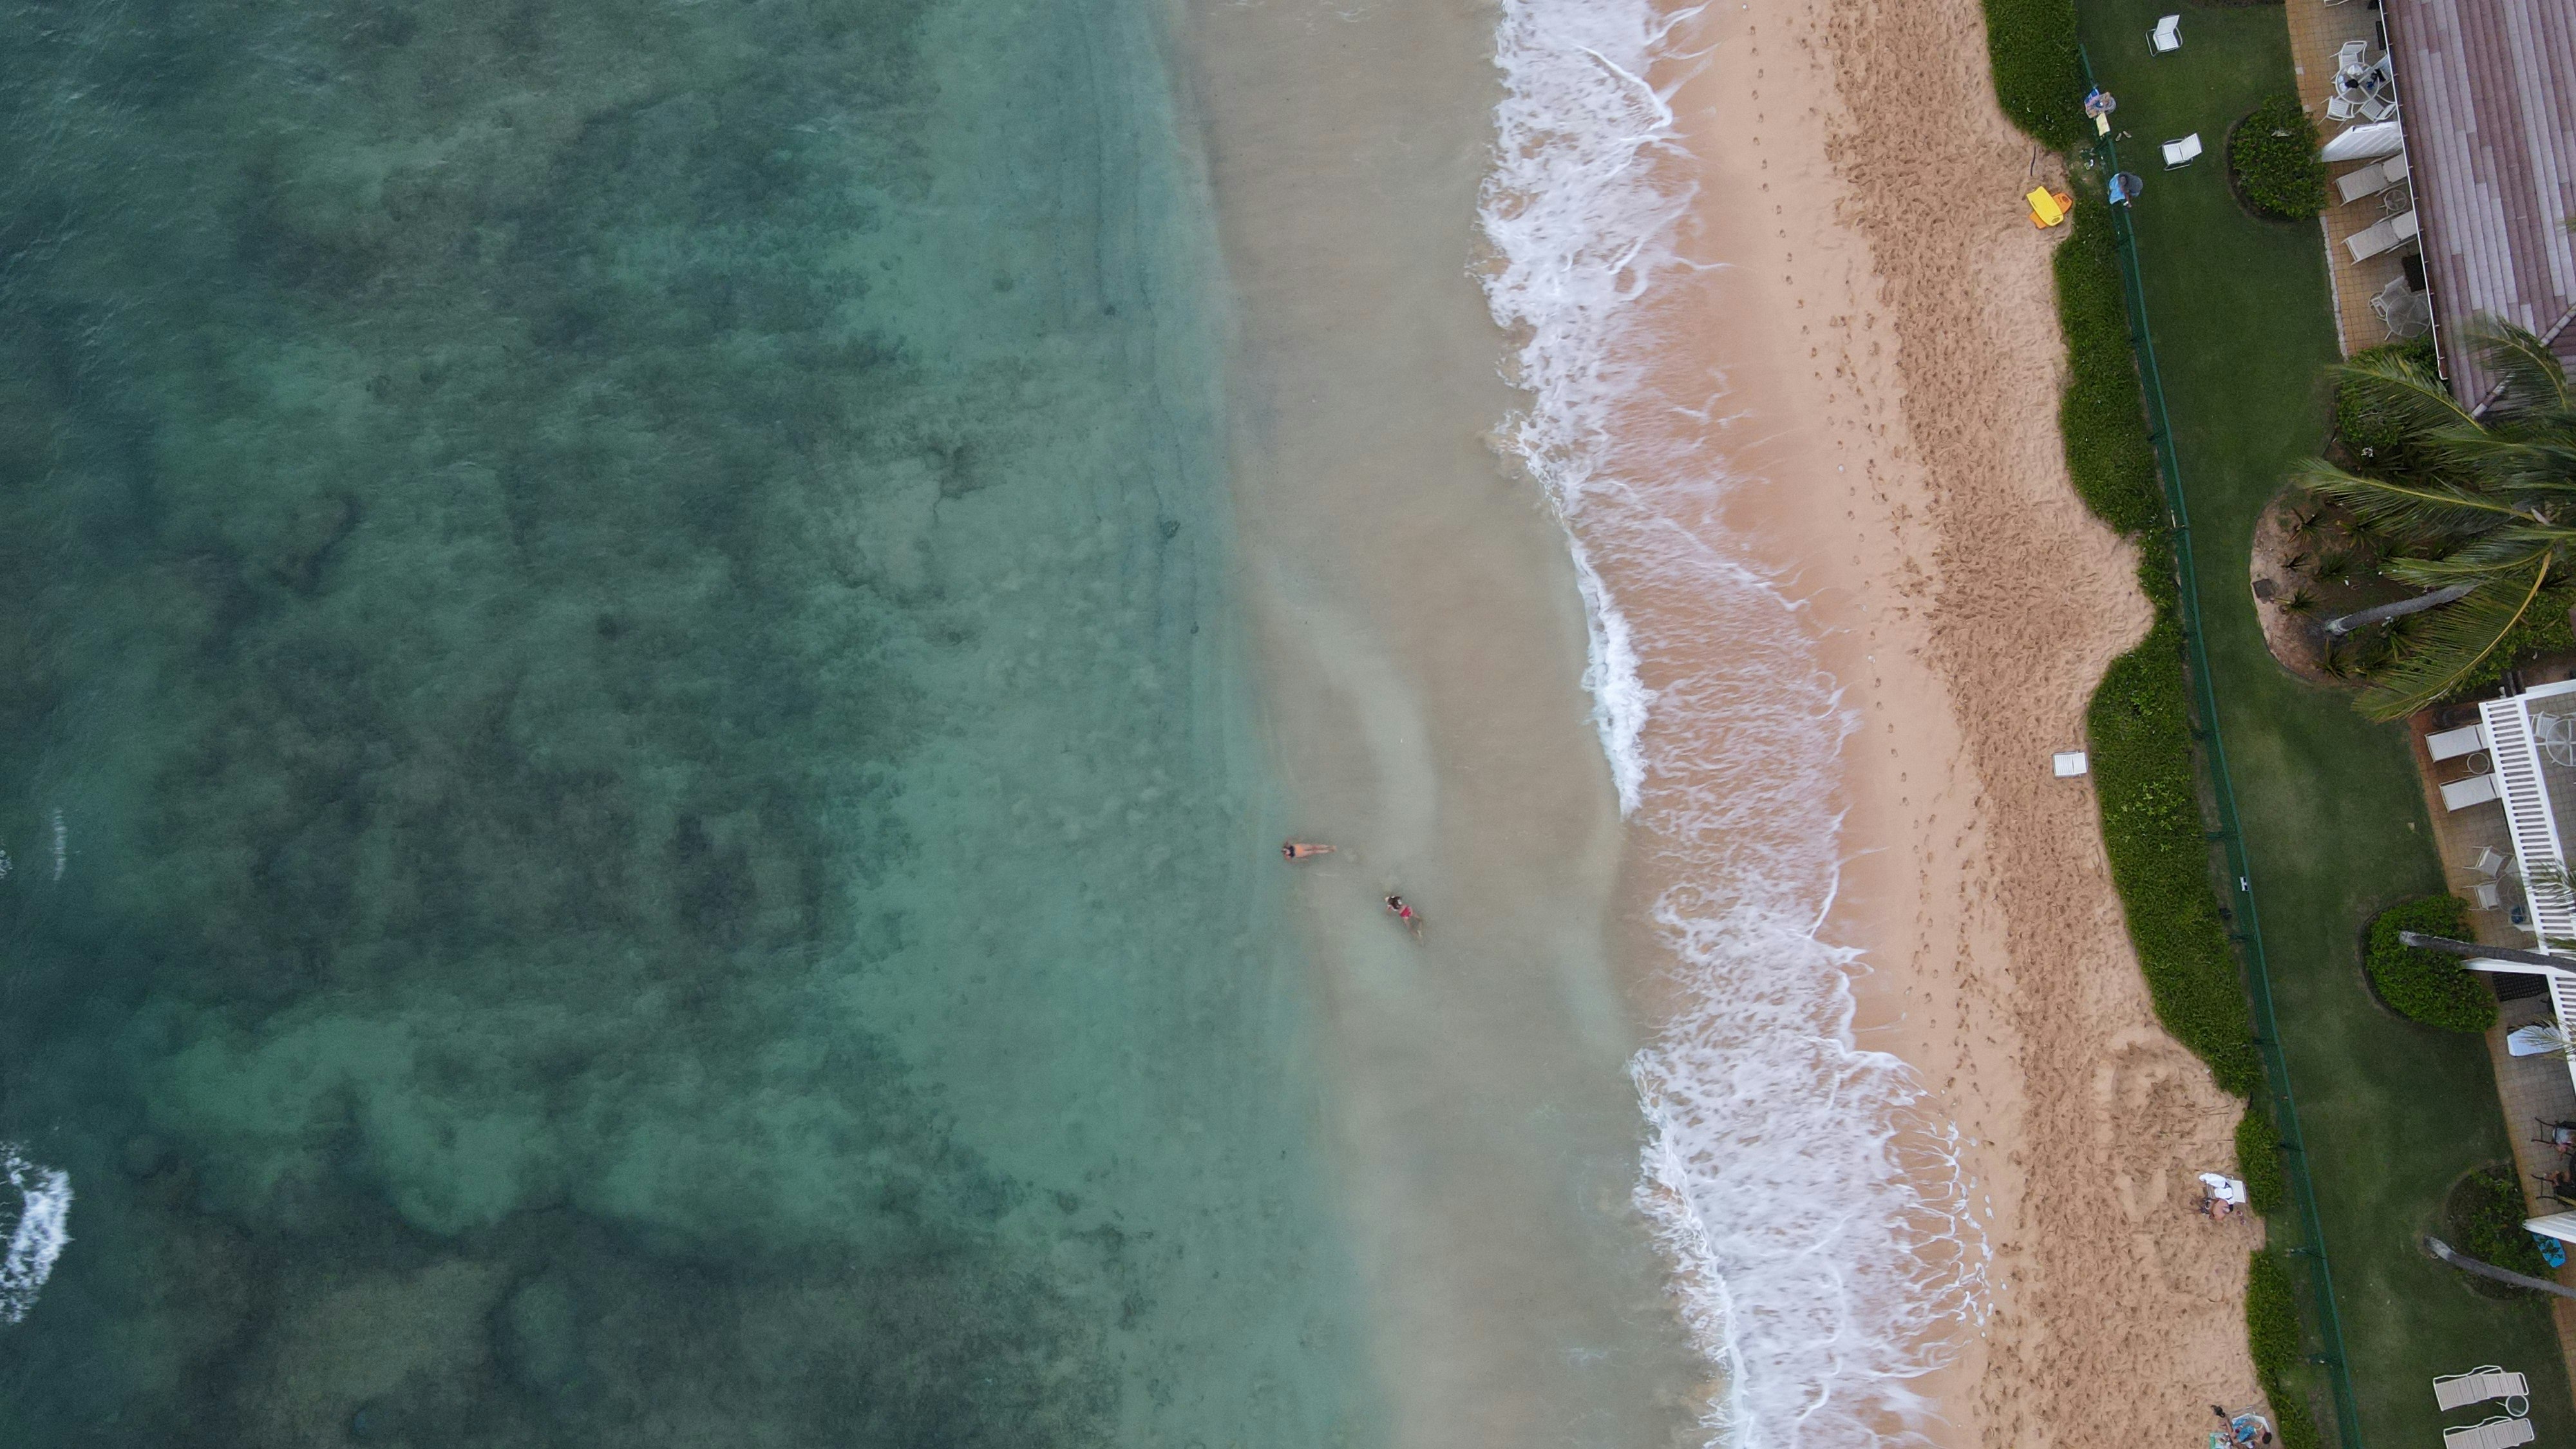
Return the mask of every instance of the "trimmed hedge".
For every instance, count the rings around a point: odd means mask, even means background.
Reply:
[[[2112,662],[2088,709],[2090,745],[2109,863],[2157,1015],[2170,1033],[2205,1060],[2222,1089],[2246,1097],[2262,1078],[2246,998],[2211,886],[2209,847],[2197,789],[2178,622],[2162,611],[2142,644]]]
[[[2472,1173],[2454,1189],[2449,1202],[2448,1225],[2462,1253],[2491,1265],[2544,1280],[2554,1277],[2530,1231],[2523,1226],[2527,1211],[2519,1182],[2509,1167],[2488,1167]],[[2532,1290],[2475,1276],[2470,1285],[2487,1296],[2520,1298],[2534,1296]]]
[[[2403,945],[2398,937],[2405,930],[2465,939],[2469,928],[2466,903],[2446,894],[2417,898],[2388,908],[2374,918],[2368,930],[2365,966],[2373,990],[2387,1006],[2414,1021],[2443,1030],[2481,1034],[2495,1023],[2499,1006],[2490,985],[2451,956]]]
[[[2063,149],[2078,144],[2089,128],[2081,109],[2084,90],[2073,0],[1983,0],[1990,61],[1998,103],[2009,118],[2023,131],[2052,148]]]
[[[2056,298],[2069,353],[2070,379],[2059,414],[2068,470],[2077,490],[2093,511],[2119,532],[2135,535],[2161,529],[2167,520],[2166,507],[2146,426],[2114,240],[2107,219],[2086,220],[2096,214],[2090,206],[2078,209],[2070,237],[2058,247],[2053,258]]]
[[[2287,1268],[2276,1254],[2258,1251],[2250,1256],[2246,1306],[2248,1343],[2258,1380],[2270,1405],[2275,1427],[2284,1449],[2314,1449],[2321,1443],[2318,1429],[2305,1395],[2291,1382],[2290,1375],[2302,1361],[2301,1340],[2293,1288]]]
[[[2246,1185],[2252,1210],[2268,1218],[2280,1210],[2286,1202],[2286,1182],[2280,1155],[2281,1143],[2275,1125],[2260,1107],[2250,1104],[2240,1119],[2235,1134],[2237,1175]]]
[[[2291,221],[2312,220],[2325,207],[2327,172],[2318,156],[2319,140],[2316,128],[2293,95],[2275,94],[2235,124],[2227,137],[2228,162],[2239,193],[2250,207],[2261,214]]]

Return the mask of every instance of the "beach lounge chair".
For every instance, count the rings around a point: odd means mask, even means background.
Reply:
[[[2399,216],[2388,218],[2347,238],[2347,246],[2355,263],[2388,252],[2417,236],[2419,227],[2418,213],[2411,210]]]
[[[2176,169],[2189,164],[2203,153],[2203,146],[2198,133],[2194,132],[2176,140],[2164,142],[2161,149],[2166,170]]]
[[[2496,1416],[2478,1424],[2444,1429],[2444,1449],[2513,1449],[2533,1442],[2537,1433],[2527,1418]]]
[[[2406,178],[2407,170],[2402,154],[2359,168],[2335,180],[2341,201],[2346,204],[2384,192]]]
[[[2504,1399],[2509,1414],[2527,1414],[2528,1383],[2525,1374],[2507,1372],[2491,1364],[2462,1374],[2436,1377],[2433,1381],[2438,1407],[2445,1412],[2494,1399]],[[2525,1409],[2515,1410],[2511,1402],[2517,1398],[2525,1401]]]
[[[2495,777],[2491,774],[2479,774],[2439,786],[2446,810],[2455,811],[2498,800],[2500,796]]]
[[[2428,735],[2425,741],[2430,758],[2436,762],[2460,757],[2487,748],[2483,727],[2479,724],[2473,723],[2459,728]]]
[[[2159,54],[2175,52],[2180,48],[2179,27],[2181,16],[2177,14],[2170,14],[2160,18],[2149,37],[2152,50]]]

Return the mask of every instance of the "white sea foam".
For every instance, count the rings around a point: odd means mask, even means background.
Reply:
[[[1988,1247],[1970,1212],[1953,1129],[1930,1111],[1917,1075],[1897,1057],[1856,1047],[1851,1027],[1857,952],[1820,939],[1839,876],[1839,748],[1852,725],[1797,604],[1732,546],[1712,515],[1732,479],[1712,442],[1711,399],[1673,397],[1657,386],[1656,289],[1689,284],[1707,265],[1680,256],[1674,238],[1695,197],[1666,89],[1651,82],[1690,62],[1680,44],[1698,9],[1664,12],[1649,0],[1504,0],[1496,56],[1505,78],[1496,159],[1481,205],[1494,260],[1484,276],[1494,316],[1520,340],[1513,373],[1532,398],[1509,435],[1566,523],[1593,632],[1588,682],[1624,809],[1675,882],[1655,904],[1683,1007],[1632,1068],[1651,1129],[1637,1198],[1670,1250],[1686,1322],[1727,1383],[1705,1419],[1715,1442],[1750,1449],[1895,1443],[1918,1438],[1926,1407],[1911,1382],[1946,1361],[1981,1314]]]
[[[31,1309],[68,1239],[67,1222],[72,1196],[67,1173],[31,1163],[16,1144],[0,1143],[0,1175],[16,1198],[15,1221],[0,1259],[0,1325],[20,1323]],[[0,1198],[0,1210],[8,1205]]]

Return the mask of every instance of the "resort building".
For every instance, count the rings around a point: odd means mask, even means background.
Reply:
[[[2561,0],[2293,0],[2288,9],[2303,102],[2319,120],[2331,174],[2324,226],[2343,350],[2349,354],[2391,339],[2430,335],[2454,395],[2474,409],[2492,403],[2497,381],[2461,341],[2466,322],[2483,314],[2527,328],[2576,364],[2576,144],[2576,4]]]

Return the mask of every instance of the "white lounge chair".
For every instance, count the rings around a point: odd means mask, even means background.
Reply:
[[[2444,1429],[2444,1449],[2511,1449],[2532,1443],[2537,1434],[2528,1418],[2497,1416],[2478,1424]]]
[[[2436,762],[2455,758],[2488,748],[2482,724],[2473,723],[2459,728],[2428,735],[2425,742],[2431,759]]]
[[[2202,154],[2203,147],[2199,134],[2195,132],[2178,139],[2162,143],[2162,152],[2165,168],[2169,170],[2186,166]]]
[[[2180,48],[2179,26],[2181,18],[2180,14],[2170,14],[2160,18],[2149,37],[2152,50],[2160,54],[2174,52]]]
[[[2325,109],[2331,120],[2348,123],[2355,121],[2360,115],[2359,107],[2351,101],[2339,95],[2328,98]]]
[[[2494,774],[2478,774],[2439,786],[2446,811],[2456,811],[2500,799]]]
[[[2505,1399],[2508,1414],[2527,1414],[2528,1384],[2525,1374],[2507,1372],[2491,1364],[2462,1374],[2436,1377],[2433,1381],[2438,1407],[2445,1412],[2494,1399]],[[2517,1411],[2511,1406],[2514,1399],[2524,1399],[2525,1409]]]
[[[2404,159],[2402,155],[2366,165],[2335,180],[2342,203],[2349,203],[2384,192],[2406,178],[2407,173]]]
[[[2411,210],[2399,216],[2388,218],[2347,238],[2347,245],[2355,263],[2394,249],[2418,235],[2418,212]]]

